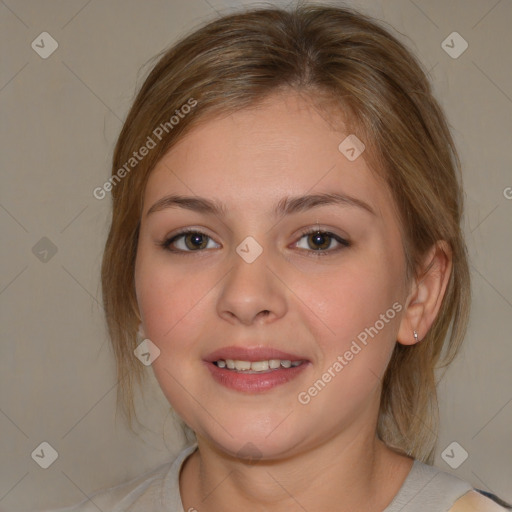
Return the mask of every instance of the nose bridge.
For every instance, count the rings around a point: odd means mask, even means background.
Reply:
[[[235,318],[245,324],[251,324],[259,315],[271,320],[282,316],[286,309],[286,302],[284,293],[280,282],[268,267],[271,266],[270,253],[248,236],[236,249],[232,255],[232,267],[225,280],[217,304],[218,312],[222,317],[231,320]]]

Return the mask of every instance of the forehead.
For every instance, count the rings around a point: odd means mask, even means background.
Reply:
[[[146,187],[144,211],[148,210],[152,202],[170,192],[214,197],[237,209],[268,208],[284,196],[318,192],[342,192],[356,196],[371,204],[378,213],[389,203],[390,196],[387,190],[366,164],[364,154],[352,161],[339,149],[340,144],[350,135],[341,119],[334,128],[324,113],[305,97],[296,93],[286,93],[272,96],[255,107],[219,117],[213,117],[197,125],[158,162],[150,176]]]

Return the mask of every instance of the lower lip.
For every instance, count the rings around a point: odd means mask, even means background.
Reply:
[[[249,393],[257,393],[269,390],[291,381],[299,375],[310,363],[305,362],[298,366],[287,369],[278,369],[267,372],[258,373],[244,373],[217,367],[214,363],[205,362],[215,381],[228,388],[238,391]]]

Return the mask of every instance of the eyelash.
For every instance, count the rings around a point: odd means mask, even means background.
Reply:
[[[327,256],[333,253],[336,253],[343,249],[352,246],[351,242],[331,232],[315,228],[310,228],[301,231],[299,240],[305,236],[318,233],[333,239],[341,245],[333,250],[316,250],[300,249],[301,251],[305,251],[307,255],[313,258]],[[211,240],[211,237],[196,229],[191,228],[187,228],[169,238],[167,238],[157,244],[167,251],[174,253],[187,256],[197,252],[202,252],[205,250],[189,251],[191,250],[185,251],[184,250],[171,248],[171,244],[180,238],[190,233],[202,235]]]

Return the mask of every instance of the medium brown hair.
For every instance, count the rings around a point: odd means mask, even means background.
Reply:
[[[317,5],[300,5],[289,10],[277,8],[252,9],[222,17],[203,26],[161,54],[138,93],[119,136],[113,158],[112,177],[119,176],[119,170],[154,134],[155,128],[167,122],[167,130],[157,144],[143,159],[112,186],[112,219],[102,263],[102,290],[108,328],[117,363],[119,385],[118,401],[131,423],[134,411],[133,400],[134,385],[143,382],[144,368],[134,356],[137,326],[140,321],[134,286],[134,271],[143,194],[148,175],[162,156],[192,128],[210,117],[254,106],[273,93],[293,89],[311,98],[327,98],[345,114],[343,120],[366,145],[364,156],[373,171],[385,180],[393,196],[402,231],[407,281],[418,276],[421,260],[438,240],[445,240],[451,248],[453,267],[439,314],[421,343],[411,346],[396,345],[383,380],[377,434],[388,445],[426,462],[431,462],[437,434],[438,420],[435,369],[448,366],[456,354],[465,334],[470,308],[470,282],[465,242],[460,225],[463,207],[463,198],[459,159],[443,113],[433,94],[425,72],[407,48],[377,22],[351,9]],[[191,99],[197,102],[193,110],[171,127],[170,118]]]

